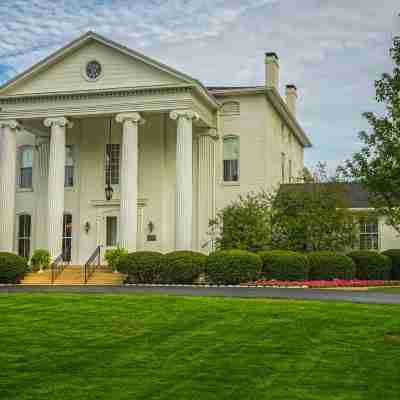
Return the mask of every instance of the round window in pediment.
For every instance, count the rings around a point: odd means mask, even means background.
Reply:
[[[86,75],[89,80],[97,80],[101,75],[102,71],[102,67],[100,63],[96,60],[91,60],[93,61],[89,61],[86,66]]]

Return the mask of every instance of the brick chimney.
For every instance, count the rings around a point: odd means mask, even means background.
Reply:
[[[277,54],[273,52],[268,52],[270,53],[265,53],[265,83],[267,88],[269,88],[274,87],[278,92],[279,90],[279,59]]]
[[[288,85],[286,85],[286,103],[288,107],[292,114],[296,117],[297,107],[297,101],[298,95],[296,86],[292,84]]]

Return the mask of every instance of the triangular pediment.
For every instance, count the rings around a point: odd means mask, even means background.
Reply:
[[[83,36],[34,66],[3,86],[0,90],[0,95],[13,96],[97,90],[103,90],[123,88],[177,86],[197,83],[194,79],[154,60],[91,32]],[[90,61],[95,61],[100,64],[100,76],[92,80],[87,73],[87,66]]]

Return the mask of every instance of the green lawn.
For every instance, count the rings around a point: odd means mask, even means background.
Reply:
[[[289,400],[297,399],[386,400],[400,398],[400,342],[384,339],[387,332],[400,332],[400,306],[358,305],[347,303],[266,300],[115,295],[0,295],[0,399],[8,400],[158,399],[211,400],[215,399],[244,400],[254,399]]]

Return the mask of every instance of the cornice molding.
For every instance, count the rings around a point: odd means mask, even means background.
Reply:
[[[38,102],[59,101],[71,100],[71,101],[113,97],[129,97],[141,95],[168,94],[175,93],[190,92],[194,87],[189,85],[188,86],[174,87],[158,87],[114,89],[86,92],[74,92],[52,93],[48,93],[27,95],[3,97],[0,97],[0,104],[13,104]]]

